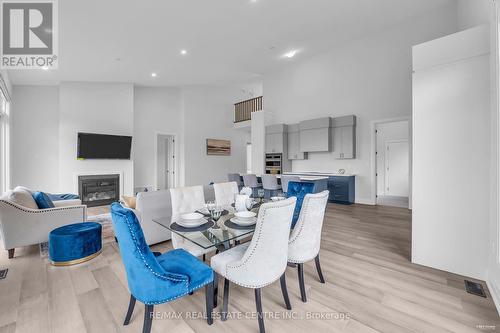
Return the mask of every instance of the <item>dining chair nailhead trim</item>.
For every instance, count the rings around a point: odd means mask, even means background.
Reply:
[[[252,250],[252,251],[245,260],[246,261],[241,262],[237,265],[235,265],[227,264],[226,268],[226,272],[228,268],[235,269],[239,268],[245,265],[253,256],[258,244],[259,244],[263,223],[260,223],[257,237],[255,245]],[[248,288],[256,289],[257,288],[261,288],[271,284],[279,279],[281,277],[278,277],[278,278],[271,282],[263,284],[257,285],[248,285],[232,281],[231,279],[228,279],[232,282],[238,285]],[[261,220],[264,220],[265,217],[268,209],[280,208],[290,206],[294,203],[290,203],[286,205],[280,205],[278,202],[276,205],[272,205],[265,207],[265,211],[263,212]],[[254,234],[255,236],[255,231]]]
[[[187,290],[185,293],[167,299],[154,302],[145,302],[139,299],[143,303],[149,305],[162,304],[176,299],[184,296],[188,294],[192,291],[196,290],[204,286],[213,281],[213,280],[199,285],[191,288],[189,288],[189,278],[181,279],[176,279],[172,277],[159,274],[153,270],[149,264],[145,261],[144,255],[138,246],[137,239],[132,231],[131,224],[127,216],[121,213],[114,213],[126,218],[125,219],[128,227],[133,239],[136,249],[139,253],[143,262],[153,275],[163,280],[170,280],[176,282],[185,282]]]

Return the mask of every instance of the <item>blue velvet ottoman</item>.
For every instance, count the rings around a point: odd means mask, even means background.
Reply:
[[[53,266],[69,266],[85,262],[96,257],[101,253],[102,245],[101,232],[102,234],[102,227],[99,223],[91,222],[83,222],[63,226],[52,230],[49,235],[49,259]]]

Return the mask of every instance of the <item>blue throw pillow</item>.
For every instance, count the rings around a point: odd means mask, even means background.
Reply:
[[[55,207],[52,201],[49,196],[46,193],[38,191],[32,194],[33,198],[35,201],[39,209],[55,208],[53,207]]]
[[[53,201],[69,200],[80,199],[80,198],[78,195],[74,194],[55,194],[47,193],[48,197]]]

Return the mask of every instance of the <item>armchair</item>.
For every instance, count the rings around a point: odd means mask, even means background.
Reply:
[[[47,209],[35,209],[27,208],[5,199],[0,199],[0,235],[5,250],[9,251],[9,259],[13,258],[15,249],[19,247],[37,244],[48,241],[48,236],[50,231],[58,227],[69,224],[86,221],[86,205],[60,206]]]

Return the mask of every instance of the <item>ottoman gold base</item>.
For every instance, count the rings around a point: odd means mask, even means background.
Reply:
[[[50,259],[50,263],[54,266],[70,266],[80,264],[88,261],[96,257],[101,254],[102,250],[99,250],[99,251],[93,254],[83,258],[68,261],[60,262],[55,262],[51,260]]]

